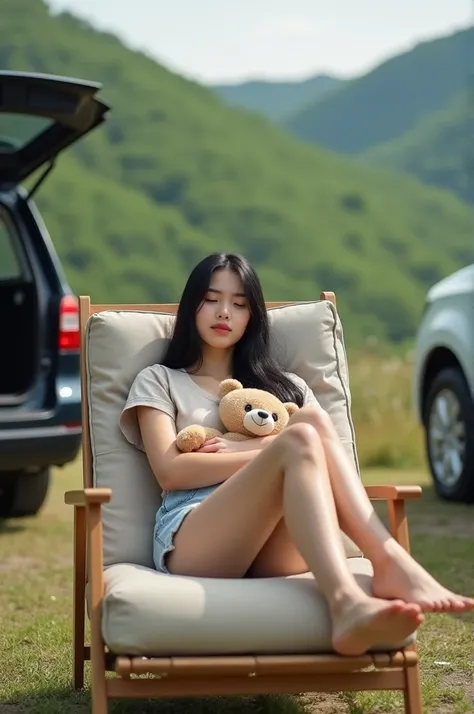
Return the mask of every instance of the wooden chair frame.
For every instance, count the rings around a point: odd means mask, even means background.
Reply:
[[[116,655],[106,650],[101,631],[101,606],[104,590],[101,506],[111,500],[111,489],[93,487],[92,458],[85,353],[85,330],[87,321],[92,314],[107,310],[176,312],[176,304],[153,305],[91,304],[88,296],[79,299],[81,344],[81,364],[83,489],[65,493],[65,502],[74,506],[73,685],[76,690],[84,686],[84,660],[91,660],[92,676],[92,714],[106,714],[110,698],[135,698],[234,695],[285,693],[385,690],[403,690],[406,714],[422,714],[419,666],[416,645],[395,652],[370,654],[354,657],[333,655],[191,656],[144,658],[137,656]],[[419,498],[421,487],[365,486],[370,499],[387,501],[391,533],[404,548],[409,550],[408,526],[405,511],[405,499]],[[90,587],[91,645],[85,644],[85,597],[86,579]],[[320,298],[336,303],[334,293],[321,293]],[[292,303],[267,303],[268,308]],[[106,671],[115,673],[116,677],[106,677]]]

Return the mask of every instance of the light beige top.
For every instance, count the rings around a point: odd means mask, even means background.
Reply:
[[[192,423],[217,429],[223,432],[226,431],[220,419],[218,410],[219,398],[199,386],[185,370],[175,370],[156,363],[141,370],[131,386],[127,401],[121,414],[119,424],[123,434],[131,444],[144,451],[137,418],[137,406],[147,406],[155,408],[169,415],[175,422],[177,432]],[[300,377],[292,373],[287,373],[294,383],[302,389],[305,405],[318,405],[316,398],[311,390]]]

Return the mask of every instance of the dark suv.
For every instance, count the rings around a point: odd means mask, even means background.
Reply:
[[[94,97],[101,85],[68,78],[15,72],[0,72],[0,499],[0,518],[35,515],[47,495],[50,466],[62,466],[76,458],[81,443],[78,305],[66,279],[46,228],[32,199],[33,194],[52,167],[59,153],[104,121],[109,107]],[[34,182],[28,191],[19,184],[33,175]]]

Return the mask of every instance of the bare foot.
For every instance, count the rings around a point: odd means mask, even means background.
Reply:
[[[392,556],[387,558],[384,562],[374,565],[374,576],[372,586],[373,595],[378,598],[389,599],[400,599],[408,603],[418,604],[424,612],[452,612],[459,613],[474,609],[474,599],[456,594],[448,590],[441,585],[401,547]]]
[[[364,596],[345,604],[333,618],[333,648],[342,655],[360,655],[372,648],[390,644],[402,644],[404,640],[416,630],[425,618],[418,605],[404,603],[400,600],[385,600]]]

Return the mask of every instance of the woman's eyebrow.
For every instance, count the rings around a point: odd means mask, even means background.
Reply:
[[[209,289],[208,287],[208,292],[214,292],[212,293],[222,294],[223,291],[216,289],[210,287]],[[245,293],[239,293],[241,292],[237,293],[234,293],[233,296],[236,297],[240,297],[244,298],[246,297]]]

